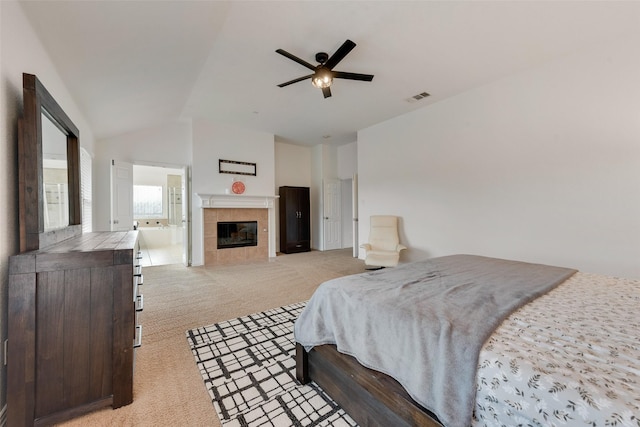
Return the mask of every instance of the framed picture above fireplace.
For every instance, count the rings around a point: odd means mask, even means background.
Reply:
[[[219,173],[256,176],[257,174],[257,167],[256,163],[245,162],[229,160],[219,159]]]

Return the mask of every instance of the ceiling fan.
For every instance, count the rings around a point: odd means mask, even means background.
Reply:
[[[277,85],[283,87],[311,78],[314,86],[321,89],[325,99],[331,96],[331,92],[330,87],[334,78],[365,81],[372,81],[374,75],[335,71],[332,69],[357,45],[352,41],[347,39],[342,45],[330,58],[326,52],[320,52],[315,55],[315,59],[319,64],[315,66],[300,58],[282,49],[277,49],[276,52],[314,71],[314,73]]]

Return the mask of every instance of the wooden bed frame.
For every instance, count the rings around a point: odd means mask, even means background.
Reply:
[[[382,427],[393,426],[414,426],[437,427],[442,426],[435,415],[414,401],[397,381],[385,374],[364,367],[355,358],[338,352],[334,345],[324,345],[315,347],[308,353],[301,344],[296,343],[296,378],[303,384],[313,381],[317,384],[347,412],[360,426],[378,426]]]

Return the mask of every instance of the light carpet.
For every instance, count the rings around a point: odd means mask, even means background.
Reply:
[[[141,318],[144,330],[141,348],[137,348],[134,376],[134,403],[113,410],[110,406],[59,424],[65,427],[156,427],[160,426],[209,427],[221,427],[217,414],[203,385],[202,377],[195,367],[193,354],[185,343],[185,331],[198,327],[309,299],[319,284],[327,280],[364,271],[364,261],[352,257],[351,248],[332,251],[314,251],[280,256],[267,260],[226,266],[204,267],[186,267],[179,265],[144,267],[145,284],[142,288],[145,303]]]
[[[216,411],[224,427],[243,426],[356,426],[355,422],[328,396],[316,384],[302,385],[295,380],[295,347],[293,335],[293,324],[305,306],[305,302],[289,305],[187,331],[187,339]]]

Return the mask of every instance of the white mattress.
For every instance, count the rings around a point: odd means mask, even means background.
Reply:
[[[579,272],[555,289],[511,314],[484,344],[480,354],[477,376],[477,392],[473,426],[640,426],[640,281],[589,274]]]

